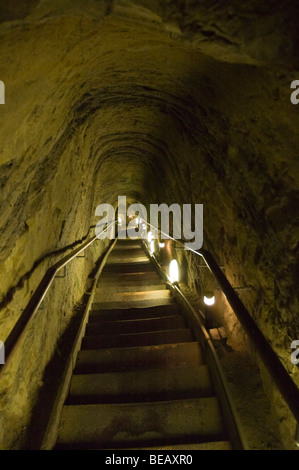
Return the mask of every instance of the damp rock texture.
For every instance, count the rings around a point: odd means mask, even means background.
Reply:
[[[241,298],[298,385],[298,368],[290,363],[290,342],[299,338],[298,301],[298,199],[299,109],[290,102],[290,82],[299,79],[296,20],[299,11],[294,2],[269,0],[265,2],[210,1],[48,0],[0,1],[0,78],[5,84],[5,105],[0,105],[0,263],[0,339],[4,341],[19,317],[47,267],[92,233],[97,205],[102,202],[116,204],[118,195],[127,195],[128,202],[204,204],[204,246],[213,253],[233,286],[249,287],[239,292]],[[55,282],[55,294],[46,315],[38,315],[11,367],[1,381],[0,393],[2,448],[19,448],[29,421],[34,399],[41,385],[43,371],[72,314],[73,305],[84,293],[85,280],[96,258],[106,247],[101,242],[85,266],[77,264],[72,275]],[[192,255],[182,255],[189,287],[196,290],[201,282],[201,270]],[[222,320],[235,344],[239,341],[230,311]],[[65,313],[60,310],[60,293],[66,302]]]

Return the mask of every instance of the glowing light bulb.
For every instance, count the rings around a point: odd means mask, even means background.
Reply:
[[[159,246],[160,248],[164,248],[165,247],[165,243],[163,242],[159,242]]]
[[[215,297],[213,293],[211,292],[209,292],[204,295],[204,303],[209,306],[214,305],[215,303]]]
[[[177,261],[174,259],[170,262],[169,269],[169,276],[171,283],[173,283],[178,282],[179,278],[179,270]]]

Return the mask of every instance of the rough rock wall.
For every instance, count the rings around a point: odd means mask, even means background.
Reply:
[[[57,257],[55,253],[83,238],[95,222],[94,211],[99,202],[115,202],[119,194],[148,204],[152,202],[204,203],[204,243],[224,266],[231,284],[252,287],[241,294],[246,305],[290,371],[298,370],[290,365],[290,341],[299,337],[297,288],[295,280],[298,275],[298,216],[295,209],[298,204],[298,110],[290,102],[290,84],[297,76],[295,6],[288,8],[288,2],[265,2],[263,7],[252,1],[241,7],[237,2],[190,2],[69,1],[26,1],[21,6],[13,2],[2,11],[0,30],[1,79],[6,83],[6,104],[0,107],[1,265],[0,279],[1,311],[0,315],[1,339],[5,339],[48,265]],[[25,427],[30,413],[29,391],[36,392],[39,383],[31,380],[37,370],[41,375],[45,362],[37,367],[33,356],[28,366],[26,382],[20,372],[15,382],[13,373],[4,387],[5,425],[4,447],[11,447],[17,440],[21,422]],[[64,326],[56,317],[46,355],[48,359]],[[77,276],[82,281],[68,305],[68,312],[82,293],[90,262]],[[189,286],[196,286],[200,270],[188,255]],[[75,281],[71,277],[67,281],[67,292],[72,292]],[[31,347],[36,352],[40,347],[40,337]],[[20,366],[16,358],[14,371]]]

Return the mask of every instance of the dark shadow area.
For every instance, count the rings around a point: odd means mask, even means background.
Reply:
[[[2,0],[0,3],[0,22],[8,21],[12,21],[24,18],[36,7],[40,0],[21,0],[23,1],[13,0],[8,1],[6,0]]]
[[[36,404],[32,411],[32,420],[27,430],[25,441],[22,447],[25,450],[39,450],[43,439],[45,430],[51,415],[51,412],[55,402],[57,392],[63,376],[68,359],[87,303],[89,295],[85,293],[80,303],[74,308],[74,316],[66,330],[59,340],[52,359],[45,370],[43,378],[43,385],[37,398]]]
[[[85,292],[81,300],[74,308],[74,315],[65,331],[58,341],[53,357],[47,366],[44,373],[43,380],[43,385],[36,400],[36,404],[32,411],[32,419],[30,424],[27,429],[22,449],[27,450],[39,450],[43,439],[47,424],[48,424],[55,401],[58,389],[63,379],[63,375],[83,316],[89,297],[92,286],[92,282],[109,247],[105,251],[96,262],[94,267],[88,277]]]

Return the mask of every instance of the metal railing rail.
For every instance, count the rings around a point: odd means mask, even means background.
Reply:
[[[54,448],[57,438],[59,430],[59,425],[62,409],[69,392],[72,375],[74,370],[77,358],[77,355],[81,347],[81,342],[84,336],[86,324],[88,323],[90,311],[91,311],[97,286],[98,280],[108,258],[117,241],[116,237],[110,244],[99,264],[96,274],[94,275],[93,282],[89,297],[77,331],[75,339],[72,345],[71,351],[67,359],[59,384],[49,419],[45,428],[45,431],[40,442],[39,449],[42,450],[50,450]]]
[[[254,346],[273,380],[284,399],[297,422],[297,426],[295,438],[296,445],[299,446],[299,390],[266,338],[256,323],[220,268],[210,252],[204,249],[198,250],[193,250],[180,241],[170,236],[148,222],[142,218],[140,219],[165,237],[172,240],[179,245],[201,257],[218,283],[220,288],[226,297],[228,302]]]
[[[220,363],[211,339],[205,327],[201,318],[186,298],[176,283],[171,283],[169,277],[154,255],[149,253],[147,246],[143,241],[146,250],[159,271],[170,288],[174,293],[186,314],[189,325],[191,328],[206,355],[206,361],[208,365],[212,382],[219,398],[222,404],[222,408],[228,433],[235,450],[248,450],[248,446],[246,438],[243,432],[239,418],[233,403],[232,397]]]
[[[76,249],[53,265],[48,268],[46,272],[21,315],[17,321],[9,335],[5,341],[5,363],[0,365],[0,375],[4,371],[10,362],[14,352],[23,338],[32,319],[40,307],[48,292],[58,272],[83,251],[90,246],[104,233],[114,224],[116,223],[116,219],[114,221],[98,225],[98,227],[102,225],[106,225],[106,228],[96,235],[89,239]]]
[[[206,362],[209,368],[211,379],[221,404],[222,411],[225,418],[226,428],[234,449],[241,450],[248,450],[249,448],[238,414],[236,410],[228,384],[210,336],[207,331],[204,324],[205,318],[201,311],[196,312],[179,287],[178,283],[172,283],[167,273],[156,258],[154,254],[150,253],[146,244],[143,239],[144,246],[153,262],[172,291],[185,312],[188,323],[200,344],[205,354]]]

